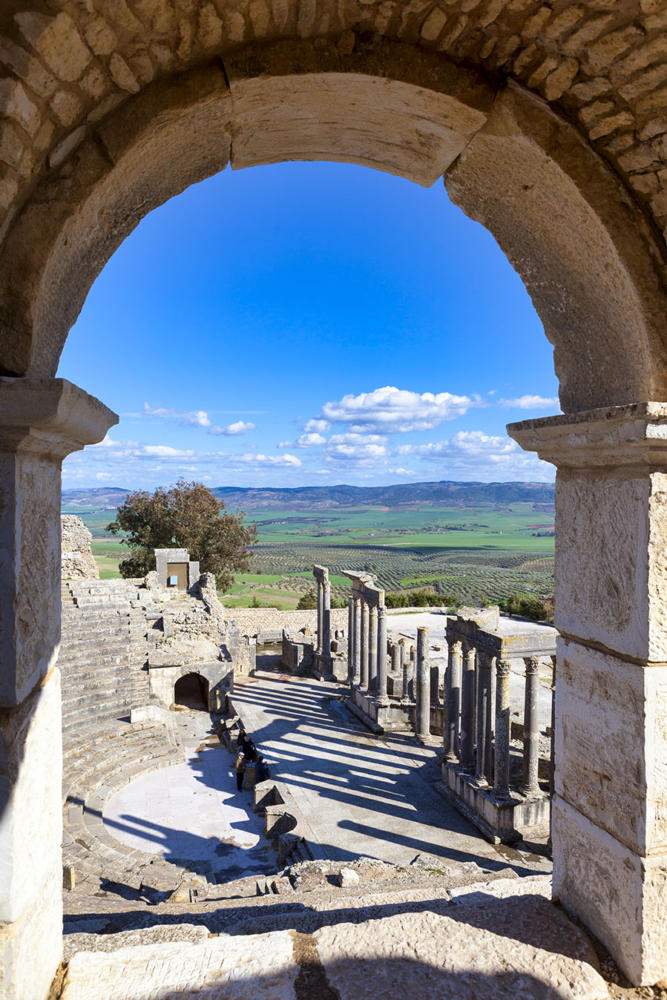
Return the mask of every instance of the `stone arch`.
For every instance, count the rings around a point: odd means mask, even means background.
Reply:
[[[14,73],[0,80],[4,156],[19,166],[0,169],[0,330],[0,410],[4,435],[1,524],[3,550],[1,619],[5,668],[0,683],[2,737],[9,749],[3,849],[7,862],[0,902],[0,935],[17,995],[45,995],[59,956],[57,820],[36,864],[29,848],[46,815],[58,815],[58,774],[51,775],[52,800],[36,808],[30,777],[54,756],[47,723],[57,732],[58,670],[59,462],[65,454],[101,438],[114,416],[75,387],[52,378],[67,334],[94,279],[120,241],[147,212],[189,184],[218,170],[291,158],[351,160],[428,183],[441,176],[455,201],[491,230],[521,275],[554,346],[564,417],[516,426],[513,435],[558,465],[557,623],[561,631],[558,702],[569,723],[558,734],[556,785],[554,836],[556,892],[605,942],[634,982],[653,983],[667,973],[661,896],[666,864],[664,764],[654,750],[667,689],[664,577],[667,415],[665,401],[665,249],[657,231],[667,217],[654,104],[666,97],[642,42],[653,45],[664,25],[653,4],[618,3],[620,14],[599,15],[596,3],[571,5],[575,22],[560,20],[569,10],[528,0],[525,26],[507,22],[490,38],[503,4],[453,1],[451,15],[430,3],[406,5],[405,17],[368,12],[362,32],[337,5],[281,3],[264,20],[225,3],[218,40],[195,44],[167,2],[154,1],[172,27],[163,33],[130,14],[116,33],[86,5],[62,0],[57,17],[22,11],[18,0],[0,14],[1,59]],[[627,45],[635,64],[615,74],[629,86],[609,85],[610,99],[596,109],[595,80],[581,81],[581,104],[567,103],[578,60],[605,69]],[[621,621],[600,612],[607,581],[621,579],[633,612]],[[83,100],[84,84],[94,91],[107,70],[115,82],[107,99]],[[622,732],[624,764],[639,781],[625,782],[608,731]],[[34,976],[34,941],[46,956],[37,986],[24,989],[22,976]],[[3,37],[8,21],[18,7],[20,45]],[[48,923],[35,920],[34,900],[49,899]],[[590,705],[611,713],[590,733]],[[604,775],[604,795],[592,803],[586,789]],[[302,40],[258,44],[274,30]],[[617,130],[620,147],[592,145]],[[102,64],[94,65],[73,16]],[[161,77],[137,41],[152,49]],[[582,107],[577,128],[568,119]]]
[[[187,706],[191,708],[209,709],[209,681],[198,672],[185,668],[180,676],[174,682],[174,703]]]
[[[480,73],[406,45],[388,43],[346,56],[305,43],[282,43],[237,53],[224,60],[151,85],[96,125],[92,133],[39,184],[7,235],[0,257],[0,319],[6,332],[0,362],[4,374],[48,377],[55,372],[64,341],[93,281],[120,242],[146,213],[185,187],[231,164],[233,168],[288,159],[331,159],[360,163],[430,184],[442,175],[453,200],[494,234],[526,284],[554,349],[564,411],[667,396],[661,251],[646,220],[623,185],[575,130],[541,101],[515,85],[495,90]]]

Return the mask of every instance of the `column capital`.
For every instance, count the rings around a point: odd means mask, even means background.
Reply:
[[[667,403],[648,401],[605,407],[506,425],[508,433],[524,450],[537,452],[540,458],[562,468],[582,468],[618,466],[663,466],[667,464]]]
[[[65,379],[2,378],[0,380],[0,450],[33,453],[59,461],[72,452],[102,440],[109,428],[118,422],[118,416],[98,400]]]
[[[539,669],[540,657],[530,656],[532,657],[523,657],[524,661],[526,674],[537,674]]]
[[[498,657],[496,661],[496,671],[498,676],[506,676],[510,674],[511,670],[511,663],[510,659]]]

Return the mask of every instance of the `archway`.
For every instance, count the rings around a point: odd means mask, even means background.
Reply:
[[[174,687],[174,701],[176,705],[181,705],[196,710],[208,711],[209,705],[209,682],[199,674],[195,672],[191,672],[184,675],[177,680]]]
[[[448,50],[471,29],[484,33],[500,14],[461,15],[458,35],[438,7],[390,28],[389,21],[353,31],[350,24],[317,20],[316,5],[283,5],[284,16],[248,24],[240,12],[191,27],[189,46],[169,18],[160,39],[137,18],[120,32],[163,52],[163,78],[155,81],[152,60],[116,50],[114,30],[100,18],[77,27],[65,11],[53,18],[23,11],[15,29],[39,58],[31,62],[9,46],[9,62],[16,74],[3,92],[11,118],[4,132],[16,164],[0,188],[6,214],[0,234],[0,318],[2,329],[0,404],[5,431],[2,517],[5,662],[0,688],[6,772],[17,776],[7,787],[2,852],[10,860],[1,911],[14,996],[43,996],[60,956],[57,887],[59,880],[58,711],[59,464],[65,454],[100,439],[116,417],[81,391],[53,377],[62,345],[91,283],[119,242],[146,212],[192,182],[222,168],[293,158],[349,160],[396,172],[426,184],[442,176],[454,200],[491,230],[523,278],[554,347],[564,416],[514,427],[516,440],[559,466],[557,491],[556,622],[561,631],[557,700],[559,719],[554,836],[556,894],[602,938],[634,982],[654,982],[667,972],[667,958],[660,930],[660,895],[665,866],[664,714],[667,638],[664,627],[665,404],[644,401],[666,399],[664,248],[656,226],[662,202],[654,198],[655,215],[641,201],[628,167],[625,182],[593,148],[601,118],[591,115],[587,137],[536,93],[484,70],[483,46],[467,70],[432,48]],[[515,77],[555,102],[574,81],[579,66],[559,39],[578,50],[606,31],[592,19],[576,44],[575,23],[553,27],[554,52],[540,68],[524,48],[516,58]],[[107,58],[113,85],[86,118],[83,79],[90,92],[108,85],[94,81],[96,56]],[[238,42],[269,35],[290,32],[294,40],[242,49]],[[69,131],[41,122],[41,105],[51,105],[57,121],[81,122]],[[29,846],[45,825],[52,832],[36,863]],[[639,118],[651,113],[640,88],[627,91]],[[30,940],[42,941],[42,978],[32,969]],[[516,27],[503,25],[489,51],[504,47]],[[24,135],[34,137],[29,158],[12,152]],[[34,907],[38,898],[55,900],[48,912]],[[619,755],[634,778],[626,783]]]

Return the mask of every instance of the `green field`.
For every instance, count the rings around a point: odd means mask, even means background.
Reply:
[[[313,587],[312,567],[315,562],[329,566],[334,597],[346,597],[350,582],[342,575],[345,569],[372,571],[387,591],[425,588],[467,604],[500,600],[517,591],[538,594],[553,592],[554,515],[551,505],[526,503],[486,504],[471,506],[409,506],[398,508],[340,507],[305,513],[301,510],[257,510],[245,518],[257,524],[258,541],[253,554],[252,573],[238,575],[229,594],[221,596],[228,607],[249,606],[253,601],[293,609],[301,595]],[[104,530],[114,514],[107,510],[69,507],[63,512],[81,515],[93,534],[93,551],[104,579],[118,575],[118,563],[127,550],[117,538],[108,535]]]

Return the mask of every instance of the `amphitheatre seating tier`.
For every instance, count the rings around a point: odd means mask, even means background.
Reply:
[[[93,717],[98,723],[127,716],[132,706],[147,703],[149,696],[147,673],[143,669],[147,655],[146,624],[145,613],[138,599],[136,586],[129,582],[85,580],[62,583],[62,636],[58,662],[62,677],[63,731],[65,740],[70,730],[75,733]]]

